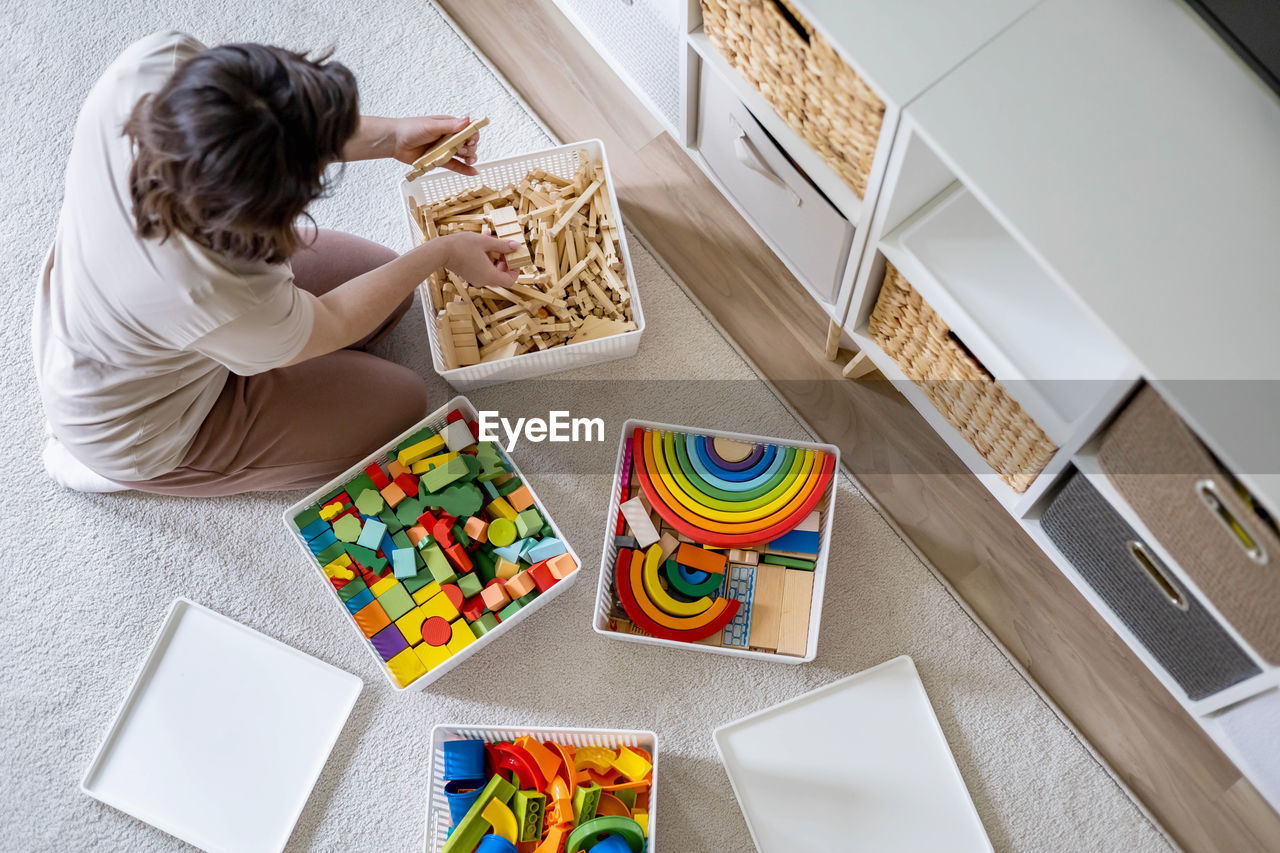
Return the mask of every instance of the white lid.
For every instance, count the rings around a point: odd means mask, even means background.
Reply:
[[[281,851],[361,690],[361,680],[208,609],[179,598],[172,605],[147,658],[81,784],[83,792],[207,851]]]
[[[763,853],[918,850],[987,851],[992,849],[910,657],[902,656],[715,730],[714,738],[756,846]]]

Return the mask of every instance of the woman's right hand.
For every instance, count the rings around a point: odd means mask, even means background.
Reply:
[[[518,242],[472,232],[461,232],[439,237],[433,242],[447,242],[444,266],[474,286],[506,287],[515,283],[518,271],[508,270],[502,260],[495,261],[490,255],[502,255],[517,249]]]

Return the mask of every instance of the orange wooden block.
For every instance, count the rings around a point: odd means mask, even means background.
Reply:
[[[393,482],[386,487],[379,491],[388,507],[394,509],[398,504],[404,500],[407,496],[401,487]]]
[[[408,466],[404,465],[397,460],[393,460],[387,464],[387,471],[390,479],[393,480],[402,473],[410,473],[410,470]]]
[[[480,594],[483,602],[488,609],[495,612],[502,610],[510,602],[510,597],[507,590],[502,583],[492,583],[483,588]]]
[[[472,541],[485,542],[487,537],[488,522],[476,516],[471,516],[463,527],[464,532]]]
[[[568,552],[558,555],[546,561],[548,567],[555,578],[559,579],[563,579],[576,570],[577,566],[576,562],[572,556]]]
[[[718,574],[724,574],[727,558],[725,554],[711,551],[683,542],[676,551],[676,559],[678,563],[692,569]]]
[[[534,580],[527,570],[520,572],[505,582],[507,593],[514,599],[520,598],[537,588]]]
[[[406,531],[408,539],[416,547],[424,539],[428,536],[428,532],[421,525],[415,525]]]
[[[392,623],[383,607],[377,601],[373,601],[353,615],[358,625],[366,636],[370,638]]]
[[[509,493],[506,497],[507,501],[519,512],[529,508],[534,505],[533,497],[527,485],[522,484],[520,487]]]

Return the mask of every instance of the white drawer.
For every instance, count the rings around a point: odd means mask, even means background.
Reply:
[[[853,237],[853,227],[799,171],[734,94],[729,85],[704,63],[701,74],[697,148],[714,174],[718,177],[749,220],[799,276],[803,284],[823,303],[835,303]]]

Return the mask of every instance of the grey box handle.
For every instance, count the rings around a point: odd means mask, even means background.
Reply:
[[[1264,547],[1248,531],[1221,499],[1217,492],[1217,486],[1213,480],[1205,479],[1197,482],[1195,488],[1201,500],[1253,562],[1264,566],[1268,561],[1268,556]]]
[[[1125,543],[1132,559],[1152,581],[1170,604],[1185,612],[1189,609],[1189,601],[1166,571],[1159,561],[1142,542],[1130,539]]]

